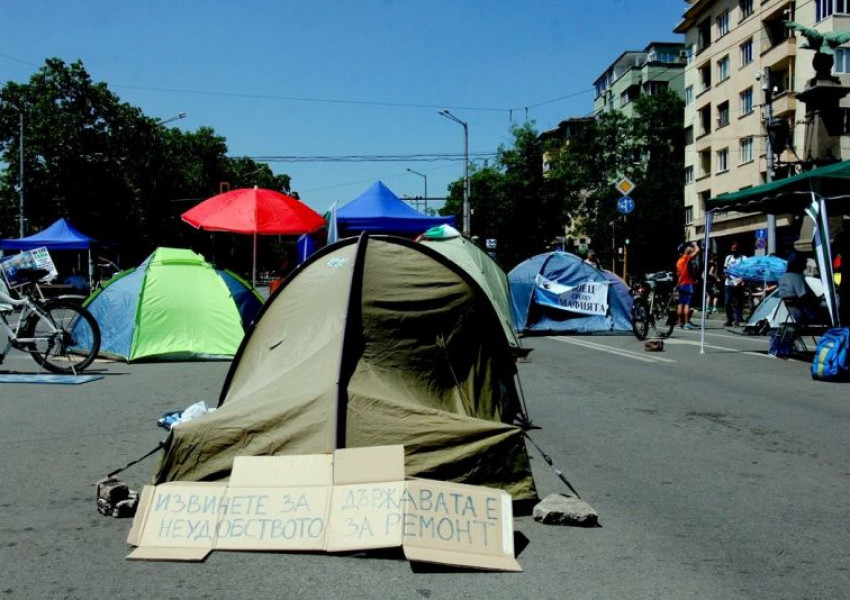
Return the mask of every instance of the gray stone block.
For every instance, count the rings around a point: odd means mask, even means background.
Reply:
[[[535,506],[533,510],[533,519],[544,524],[565,525],[584,527],[598,527],[598,513],[587,503],[580,499],[564,494],[550,494]]]

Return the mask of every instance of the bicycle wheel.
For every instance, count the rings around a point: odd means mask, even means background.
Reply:
[[[37,363],[52,372],[62,374],[76,374],[90,365],[99,352],[101,338],[99,326],[93,316],[78,304],[63,300],[49,300],[42,306],[50,322],[36,314],[31,314],[23,327],[21,337],[33,339],[24,345]]]
[[[675,300],[675,294],[671,294],[667,299],[656,298],[651,312],[650,319],[653,329],[656,335],[661,338],[666,338],[670,336],[675,328],[676,323]]]
[[[650,317],[648,304],[643,298],[638,298],[634,300],[631,313],[632,323],[632,328],[635,335],[639,340],[645,340],[648,334]]]

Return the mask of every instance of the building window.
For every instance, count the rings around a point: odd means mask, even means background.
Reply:
[[[729,33],[729,11],[727,10],[720,14],[716,19],[716,23],[718,38],[723,36]]]
[[[692,206],[686,206],[685,209],[684,219],[687,226],[693,223],[693,217],[694,211]]]
[[[700,85],[700,93],[704,92],[711,88],[711,69],[709,65],[705,65],[699,69]]]
[[[723,173],[728,171],[729,165],[728,166],[729,151],[727,147],[717,151],[717,173]]]
[[[688,184],[693,183],[694,179],[694,166],[686,166],[684,171],[685,175],[685,183]]]
[[[729,102],[725,101],[718,105],[717,114],[718,128],[723,127],[729,125],[730,119],[730,115]]]
[[[685,90],[685,104],[688,105],[692,104],[694,99],[693,86],[691,85],[692,86],[687,86]]]
[[[742,67],[747,65],[753,61],[753,39],[751,38],[740,45],[740,66]]]
[[[709,104],[699,110],[699,120],[700,128],[699,135],[703,136],[711,132],[711,105]]]
[[[729,56],[727,55],[720,59],[717,63],[717,76],[718,82],[724,81],[729,78],[730,74],[730,66]]]
[[[644,85],[644,92],[651,96],[660,94],[666,91],[669,87],[668,82],[664,81],[651,81]]]
[[[753,13],[754,9],[753,4],[754,4],[753,0],[739,0],[739,5],[741,13],[741,18],[743,19],[747,17]]]
[[[700,165],[700,169],[699,176],[703,177],[707,176],[711,174],[711,154],[710,150],[704,150],[699,153]]]
[[[820,21],[829,17],[835,14],[850,14],[850,5],[847,0],[815,0],[816,14],[816,21]]]
[[[850,73],[850,49],[842,48],[834,48],[834,62],[833,73],[838,74],[846,74]]]
[[[753,137],[745,137],[740,140],[740,164],[748,163],[753,161],[753,150],[754,146]]]
[[[741,116],[746,115],[752,113],[754,109],[753,104],[753,88],[751,87],[740,93],[740,100]]]
[[[706,190],[698,194],[698,198],[700,209],[704,211],[707,202],[711,199],[712,195],[711,190]]]
[[[692,126],[687,126],[684,131],[684,144],[689,145],[694,143],[694,131]]]
[[[700,52],[709,46],[711,42],[711,24],[709,19],[706,19],[697,26],[697,52]]]

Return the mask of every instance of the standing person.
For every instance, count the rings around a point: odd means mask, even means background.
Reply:
[[[739,243],[733,242],[730,250],[730,254],[726,256],[724,263],[724,273],[726,271],[724,300],[725,304],[726,320],[723,326],[740,326],[743,321],[744,287],[743,279],[737,277],[731,276],[728,272],[729,267],[739,263],[747,257],[740,253]]]
[[[692,312],[690,305],[696,289],[696,281],[689,271],[688,264],[698,256],[700,252],[700,248],[696,242],[680,244],[679,249],[680,256],[676,264],[676,269],[678,277],[677,284],[678,295],[677,316],[677,323],[679,328],[690,329],[699,329],[690,322]]]
[[[599,260],[594,250],[589,250],[586,258],[584,262],[593,266],[598,269],[602,267],[601,266]]]
[[[721,293],[720,282],[718,277],[717,260],[716,256],[712,254],[709,260],[708,276],[706,284],[707,294],[706,300],[707,310],[708,314],[720,312],[718,306]]]

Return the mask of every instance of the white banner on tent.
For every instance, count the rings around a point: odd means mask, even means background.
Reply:
[[[608,297],[609,281],[585,281],[575,285],[564,285],[548,279],[538,274],[535,278],[535,287],[534,294],[536,303],[571,312],[590,315],[606,315],[608,310]]]

